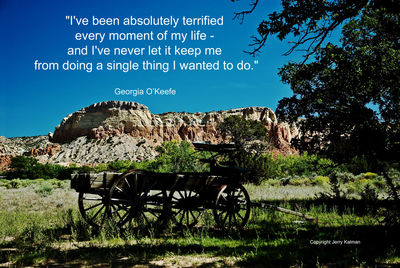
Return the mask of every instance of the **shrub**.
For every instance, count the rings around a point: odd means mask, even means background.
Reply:
[[[364,177],[367,179],[371,179],[369,180],[374,179],[378,176],[376,175],[378,174],[370,172],[366,172],[365,174],[364,172]]]
[[[118,161],[114,161],[107,164],[109,170],[117,171],[122,172],[124,172],[130,169],[131,169],[131,162],[128,160],[116,160]]]
[[[11,189],[12,188],[17,189],[19,188],[22,188],[22,183],[20,179],[15,179],[11,180],[9,185]]]
[[[99,164],[97,165],[92,168],[93,170],[93,172],[97,173],[107,171],[109,169],[109,165],[107,164]]]
[[[329,177],[325,176],[319,176],[315,177],[312,181],[312,183],[315,185],[321,185],[319,186],[327,185],[331,182],[330,181]]]
[[[53,187],[50,182],[46,182],[39,184],[39,185],[35,190],[35,192],[39,195],[43,197],[50,195],[53,193]]]
[[[345,171],[350,172],[354,174],[359,174],[367,171],[372,169],[373,168],[365,156],[366,155],[362,155],[360,156],[356,156],[352,158],[349,162],[341,165],[341,169]]]
[[[265,181],[265,184],[268,185],[273,186],[277,186],[281,185],[281,181],[274,179],[269,179]]]
[[[283,156],[279,155],[266,157],[265,158],[266,163],[265,176],[269,178],[279,178],[287,176],[295,176],[293,175],[302,176],[309,176],[315,173],[319,175],[326,176],[334,170],[336,164],[332,161],[328,159],[320,157],[316,155],[310,155],[306,153],[302,155],[295,155]]]
[[[293,178],[289,180],[289,184],[294,186],[298,186],[311,185],[311,180],[309,178],[301,177],[296,177],[298,178]]]
[[[43,178],[47,179],[58,178],[61,174],[67,170],[67,168],[63,166],[59,165],[51,164],[40,164],[36,158],[22,156],[12,157],[10,166],[11,170],[6,173],[7,177],[10,179],[17,179],[15,178],[24,179],[32,179]]]
[[[156,149],[159,154],[156,159],[156,160],[151,162],[148,168],[154,171],[159,172],[199,172],[207,170],[207,165],[199,161],[198,156],[194,154],[194,150],[189,142],[185,141],[179,142],[175,141],[161,143],[163,144],[157,147]]]

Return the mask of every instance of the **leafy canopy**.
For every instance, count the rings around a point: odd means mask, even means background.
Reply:
[[[360,17],[352,19],[343,27],[341,45],[334,45],[329,43],[324,47],[317,50],[315,54],[315,61],[307,64],[290,63],[281,68],[280,75],[283,82],[289,84],[293,92],[293,96],[289,98],[283,98],[278,105],[277,114],[280,119],[292,122],[297,122],[299,117],[305,118],[299,122],[302,135],[295,145],[302,150],[312,152],[323,152],[341,161],[349,159],[358,154],[364,154],[370,159],[399,159],[400,152],[400,14],[394,14],[384,9],[370,9]]]
[[[253,142],[257,140],[265,142],[268,141],[268,132],[263,123],[259,121],[253,120],[247,120],[237,115],[233,115],[226,118],[218,125],[218,129],[224,137],[229,137],[231,142],[233,142],[238,148],[243,149]]]

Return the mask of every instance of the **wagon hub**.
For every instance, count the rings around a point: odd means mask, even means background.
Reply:
[[[241,209],[239,201],[235,198],[228,198],[227,202],[226,203],[226,211],[230,213],[238,213],[240,210]]]

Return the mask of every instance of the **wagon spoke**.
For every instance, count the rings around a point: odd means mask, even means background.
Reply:
[[[182,199],[186,198],[182,195],[181,191],[178,191],[178,193]]]
[[[160,208],[149,208],[145,210],[148,212],[153,213],[161,213],[164,211]]]
[[[226,214],[222,222],[223,222],[224,225],[229,214],[227,211]]]
[[[111,206],[115,209],[112,211],[112,214],[117,213],[118,216],[120,216],[120,214],[118,212],[122,210],[123,209],[125,209],[118,206],[117,205],[116,209],[114,205]]]
[[[116,188],[119,192],[123,194],[129,198],[131,197],[124,191],[117,186],[115,186],[115,190]]]
[[[189,214],[190,210],[188,210],[186,211],[187,225],[191,224],[190,223],[190,212]]]
[[[158,215],[153,211],[149,210],[145,210],[152,215],[157,218],[159,215]]]
[[[131,193],[133,189],[132,188],[127,178],[125,176],[124,180],[126,183],[128,187],[131,191],[130,191]]]
[[[96,204],[87,208],[83,209],[86,211],[94,208],[98,206],[102,205],[102,203],[97,203],[99,204]]]
[[[221,210],[222,211],[218,212],[218,216],[219,216],[226,212],[227,211]]]
[[[145,221],[148,227],[149,225],[150,227],[150,223],[147,217],[143,211],[141,214],[141,215]]]
[[[99,213],[100,213],[103,208],[105,208],[105,205],[104,205],[94,214],[95,215],[91,217],[90,220],[90,221],[94,221],[92,220],[95,219]]]
[[[233,219],[236,226],[240,226],[239,225],[237,221],[236,215],[235,214],[237,213],[233,213]]]
[[[120,221],[116,224],[120,227],[121,227],[126,223],[126,219],[127,219],[129,215],[129,211],[125,211],[127,212],[121,217],[120,216]]]
[[[182,225],[185,214],[185,211],[183,211],[181,218],[179,222],[181,225]]]
[[[104,199],[100,198],[90,198],[84,197],[83,200],[92,201],[101,201]]]
[[[239,211],[237,214],[242,220],[244,220],[244,216],[243,218],[242,216]]]
[[[163,192],[159,192],[159,193],[152,195],[151,198],[157,197],[163,194]]]
[[[119,219],[122,220],[121,214],[118,212],[121,211],[121,208],[117,207],[116,210],[114,206],[112,207],[115,209],[112,213],[112,214],[116,214]]]
[[[194,219],[196,219],[195,215],[194,215],[192,210],[189,211],[193,218]]]

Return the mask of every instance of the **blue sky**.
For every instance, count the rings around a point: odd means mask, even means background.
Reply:
[[[292,95],[289,86],[281,84],[277,69],[290,60],[300,60],[299,55],[281,56],[289,47],[288,41],[280,42],[275,38],[271,38],[258,57],[253,58],[243,52],[251,41],[250,36],[256,33],[256,29],[261,19],[271,12],[281,9],[279,0],[263,1],[254,13],[246,18],[242,25],[232,19],[234,12],[248,7],[249,2],[245,0],[233,3],[229,0],[216,0],[193,1],[182,0],[168,1],[156,0],[142,1],[120,0],[114,1],[40,0],[36,1],[24,0],[0,0],[0,74],[0,135],[9,137],[20,136],[43,135],[54,129],[66,115],[93,103],[108,100],[136,101],[149,107],[152,114],[173,111],[201,112],[251,106],[265,106],[275,110],[278,101],[283,97]],[[99,45],[95,42],[80,42],[73,39],[74,32],[102,32],[105,28],[88,27],[82,28],[69,26],[64,18],[68,15],[87,17],[117,17],[122,18],[127,16],[142,17],[154,16],[197,17],[208,15],[214,17],[224,16],[224,27],[199,26],[194,28],[215,35],[214,39],[207,41],[186,43],[185,46],[211,47],[222,47],[223,55],[210,60],[228,60],[236,62],[242,59],[251,62],[258,59],[259,63],[252,71],[211,71],[186,72],[180,71],[164,73],[160,71],[114,72],[42,72],[34,71],[34,60],[45,61],[95,61],[99,58],[66,56],[66,48],[87,45]],[[173,87],[177,92],[176,96],[115,96],[114,91],[116,87],[122,88]],[[133,47],[150,45],[146,40],[116,43],[105,43],[104,46],[114,46]],[[115,26],[112,31],[146,31],[159,29],[148,27],[127,28]],[[158,58],[148,57],[145,59],[172,60],[163,56]],[[176,60],[189,61],[184,56]],[[125,57],[117,59],[128,60],[132,58]],[[108,56],[107,61],[115,58]],[[159,44],[154,41],[151,45]]]

